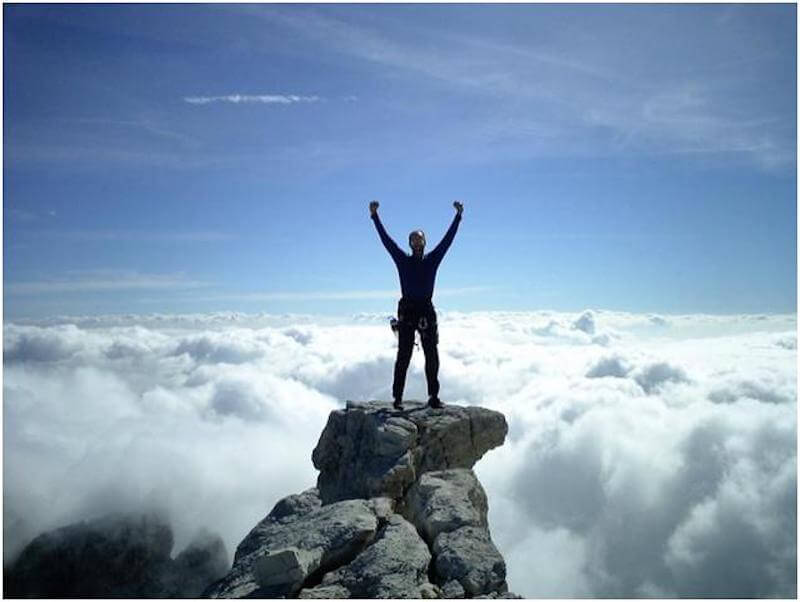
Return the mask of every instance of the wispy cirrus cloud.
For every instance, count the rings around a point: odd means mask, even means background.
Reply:
[[[132,119],[125,119],[93,117],[73,119],[63,119],[59,121],[69,124],[96,126],[103,127],[104,131],[127,130],[144,132],[153,137],[179,143],[187,147],[195,148],[198,144],[197,138],[172,129],[161,123],[156,119],[144,117]]]
[[[45,218],[45,216],[54,217],[56,216],[56,210],[48,210],[44,213],[14,208],[10,208],[6,207],[5,212],[6,216],[17,221],[24,222],[34,222]]]
[[[194,289],[211,286],[213,283],[190,279],[183,274],[153,274],[108,270],[99,270],[84,272],[72,272],[66,277],[42,280],[9,282],[4,285],[5,294],[16,295],[39,295],[69,293],[107,292],[114,292],[130,290],[166,290]]]
[[[659,24],[650,15],[629,13],[638,30],[631,34],[613,27],[589,34],[586,20],[570,19],[573,35],[554,34],[546,46],[533,31],[528,38],[501,42],[490,35],[462,34],[430,27],[415,28],[414,39],[387,25],[381,27],[320,10],[289,11],[279,8],[249,5],[240,9],[270,24],[287,28],[324,48],[368,62],[399,77],[420,75],[468,94],[476,94],[483,102],[502,101],[503,111],[482,115],[469,130],[471,139],[502,143],[501,149],[515,141],[515,153],[689,154],[727,158],[743,156],[762,168],[773,169],[795,164],[794,113],[778,101],[757,100],[755,90],[769,84],[768,74],[780,68],[780,52],[757,25],[745,25],[746,13],[722,19],[711,13],[698,13],[692,22],[679,9],[664,12],[674,20],[668,25]],[[690,62],[694,27],[706,27],[708,55]],[[725,49],[746,43],[748,64],[730,60]],[[617,51],[628,34],[642,50],[633,57]],[[674,39],[682,40],[676,56]],[[507,106],[507,98],[514,98],[514,106]]]
[[[334,300],[385,299],[394,299],[398,297],[399,291],[394,289],[372,290],[318,291],[275,291],[244,293],[225,293],[200,296],[192,295],[193,301],[301,301]],[[436,291],[437,297],[444,296],[454,296],[484,292],[492,288],[487,286],[473,286],[475,287],[443,288]],[[162,299],[141,299],[141,301],[162,302]]]
[[[259,95],[231,94],[230,95],[212,96],[198,96],[184,97],[184,101],[191,104],[200,105],[215,103],[219,103],[246,104],[250,103],[273,104],[284,104],[307,103],[323,102],[325,99],[315,95],[311,96],[272,94]]]
[[[46,238],[62,240],[73,242],[103,242],[101,241],[164,243],[217,242],[233,239],[237,236],[231,233],[211,230],[189,231],[160,231],[138,230],[77,230],[71,231],[42,230],[35,232],[36,238]],[[53,211],[50,215],[56,215]]]

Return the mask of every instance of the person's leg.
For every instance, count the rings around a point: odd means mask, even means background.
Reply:
[[[407,371],[409,366],[413,350],[415,330],[406,323],[401,321],[398,332],[398,350],[394,369],[393,396],[395,404],[399,404],[402,400]]]
[[[421,329],[422,344],[425,355],[425,369],[429,399],[434,403],[438,402],[438,395],[440,387],[438,379],[439,362],[438,349],[438,326],[435,311],[432,311],[425,316],[427,321],[426,328]]]

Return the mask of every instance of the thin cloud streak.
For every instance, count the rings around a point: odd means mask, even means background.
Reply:
[[[202,105],[220,102],[239,104],[247,103],[280,104],[309,103],[320,102],[325,100],[318,96],[280,95],[253,95],[231,94],[233,95],[211,96],[184,97],[184,101],[191,104]]]
[[[105,230],[83,231],[48,231],[35,231],[36,238],[53,238],[77,242],[116,241],[147,242],[213,242],[229,240],[236,238],[235,234],[215,231],[169,231],[165,232],[130,230]]]
[[[743,154],[764,169],[785,167],[795,162],[794,144],[787,136],[787,119],[771,111],[758,113],[743,103],[732,103],[727,91],[732,83],[721,77],[709,80],[708,75],[688,73],[683,79],[650,81],[629,77],[623,64],[608,59],[587,61],[584,57],[597,48],[582,48],[582,53],[564,46],[548,51],[518,44],[499,43],[427,28],[418,31],[439,47],[436,53],[425,51],[395,35],[309,10],[301,15],[273,8],[247,6],[241,9],[272,24],[278,24],[332,50],[387,68],[424,76],[490,97],[509,98],[539,104],[539,114],[552,110],[558,116],[545,119],[533,117],[528,109],[516,117],[520,125],[516,132],[493,131],[492,120],[474,126],[489,139],[517,138],[520,130],[533,130],[535,136],[523,136],[524,140],[541,141],[543,137],[563,140],[568,152],[581,152],[587,137],[595,138],[599,127],[607,130],[599,141],[605,153],[710,154]],[[553,144],[537,152],[553,153]]]
[[[193,296],[192,300],[213,301],[294,301],[327,300],[352,300],[397,298],[399,293],[396,289],[379,290],[324,291],[299,292],[281,291],[269,292],[213,295],[207,296]],[[453,296],[480,293],[491,290],[491,287],[482,286],[474,287],[450,288],[437,289],[436,296]],[[159,299],[149,299],[146,301],[157,302],[164,301]]]
[[[104,126],[114,128],[123,128],[143,131],[155,137],[178,142],[193,147],[198,146],[198,141],[195,137],[189,136],[160,125],[149,119],[122,119],[100,118],[81,118],[77,119],[61,119],[62,122],[70,124],[91,125]]]
[[[106,277],[66,280],[29,281],[13,282],[5,284],[4,289],[5,293],[11,295],[43,295],[63,293],[110,292],[129,290],[178,289],[190,289],[208,287],[214,283],[186,279],[179,275],[137,274],[123,274],[121,275],[110,275]]]

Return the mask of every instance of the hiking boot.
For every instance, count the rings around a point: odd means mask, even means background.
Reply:
[[[437,396],[434,396],[429,398],[428,402],[428,406],[435,409],[438,409],[443,407],[443,403],[441,401]]]
[[[397,410],[401,411],[405,410],[400,399],[395,399],[393,403],[393,407]]]

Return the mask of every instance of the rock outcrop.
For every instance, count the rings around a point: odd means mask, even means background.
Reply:
[[[170,555],[173,545],[173,536],[170,525],[154,514],[112,514],[96,520],[78,523],[43,533],[27,545],[9,570],[4,573],[4,592],[6,597],[53,597],[64,598],[85,597],[126,598],[143,597],[154,598],[197,597],[210,584],[229,570],[229,558],[222,539],[209,533],[202,533],[173,560]]]
[[[208,597],[389,598],[519,598],[508,591],[504,561],[491,539],[487,518],[488,506],[486,494],[471,468],[489,450],[502,444],[508,431],[504,415],[484,408],[449,406],[437,410],[411,401],[401,413],[385,402],[348,403],[345,409],[332,412],[311,459],[320,472],[316,487],[280,500],[266,517],[258,523],[238,546],[230,572],[203,592]]]

